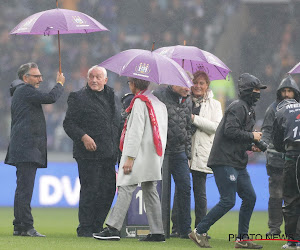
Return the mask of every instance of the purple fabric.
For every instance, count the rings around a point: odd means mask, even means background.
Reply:
[[[291,74],[296,74],[300,73],[300,62],[294,66],[288,73]]]
[[[168,57],[172,59],[182,66],[186,70],[192,73],[194,73],[199,70],[206,72],[211,80],[216,80],[225,79],[228,74],[231,70],[217,57],[209,52],[205,51],[193,46],[186,46],[179,45],[175,46],[163,47],[153,51],[155,52]]]
[[[80,12],[66,9],[59,9],[57,8],[37,13],[30,16],[25,19],[16,26],[9,34],[27,35],[25,34],[42,35],[54,35],[58,33],[59,30],[60,34],[83,33],[88,33],[100,31],[108,31],[108,29],[92,17]]]
[[[164,84],[181,86],[186,87],[191,87],[192,83],[187,75],[180,65],[175,62],[167,57],[154,52],[138,49],[131,49],[119,53],[112,57],[99,64],[99,65],[120,75],[130,77],[136,78],[153,82],[160,84]]]

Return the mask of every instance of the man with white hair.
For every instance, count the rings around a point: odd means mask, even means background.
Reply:
[[[113,89],[105,84],[108,82],[106,69],[97,65],[90,68],[88,72],[87,85],[79,91],[70,93],[68,100],[68,108],[63,125],[66,132],[73,141],[73,156],[77,162],[81,187],[79,205],[79,225],[77,229],[77,233],[78,237],[92,237],[92,234],[103,230],[103,224],[111,206],[115,193],[116,180],[115,171],[115,164],[117,159],[118,149],[119,112],[116,107],[115,102],[115,97]]]

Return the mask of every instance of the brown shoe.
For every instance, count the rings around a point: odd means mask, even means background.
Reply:
[[[210,246],[207,238],[207,234],[206,233],[200,234],[197,233],[196,229],[195,229],[189,234],[189,238],[194,241],[196,245],[202,248],[211,248],[211,246]]]
[[[260,249],[264,247],[261,245],[259,245],[255,243],[252,241],[236,241],[235,244],[235,248],[253,249]]]

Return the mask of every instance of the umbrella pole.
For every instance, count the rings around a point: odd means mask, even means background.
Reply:
[[[151,51],[155,50],[154,49],[155,43],[155,40],[152,45],[152,50]]]
[[[58,42],[59,56],[59,73],[61,74],[62,73],[61,66],[61,58],[60,43],[60,35],[58,30]]]
[[[184,59],[182,59],[182,68],[184,68]],[[186,40],[184,40],[184,47],[186,44]]]

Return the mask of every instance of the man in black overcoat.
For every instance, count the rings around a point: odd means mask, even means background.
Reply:
[[[11,110],[11,129],[10,142],[6,156],[5,163],[16,167],[17,185],[15,193],[14,206],[14,236],[24,236],[45,237],[36,231],[33,226],[33,218],[31,212],[31,202],[37,168],[47,168],[47,147],[46,124],[42,106],[41,104],[50,104],[56,102],[63,92],[63,85],[65,81],[63,74],[57,73],[56,84],[52,90],[48,93],[43,93],[38,90],[40,83],[44,81],[36,63],[27,63],[20,66],[17,73],[19,79],[14,81],[11,85],[10,92],[12,97]]]
[[[80,237],[92,237],[92,233],[97,233],[103,229],[103,224],[111,206],[115,194],[116,186],[115,165],[117,160],[119,141],[119,125],[120,123],[119,114],[115,104],[115,97],[113,89],[106,85],[108,79],[106,69],[98,66],[93,66],[88,72],[87,85],[79,91],[70,93],[68,100],[68,108],[63,125],[66,132],[73,141],[73,156],[77,162],[81,187],[79,205],[79,225],[77,229],[77,235]]]

